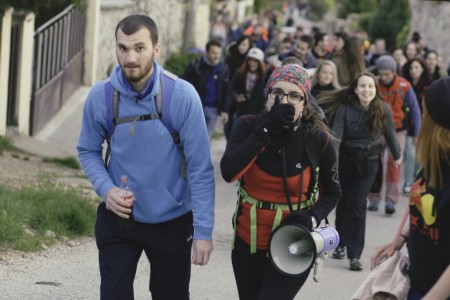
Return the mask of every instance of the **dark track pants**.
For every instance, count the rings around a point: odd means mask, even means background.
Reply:
[[[118,299],[122,300],[129,299],[134,299],[133,284],[139,259],[144,250],[150,262],[150,284],[149,289],[154,300],[189,299],[189,286],[191,266],[191,252],[193,228],[193,217],[191,212],[173,220],[158,224],[145,224],[135,222],[133,228],[121,228],[118,224],[118,216],[106,209],[105,203],[101,203],[98,208],[95,231],[97,244],[99,251],[99,262],[101,278],[101,299]]]
[[[357,167],[354,162],[343,159],[339,160],[339,176],[342,193],[342,198],[336,208],[336,218],[335,220],[336,228],[340,236],[340,246],[347,246],[347,256],[349,259],[356,258],[360,259],[364,246],[365,236],[366,216],[367,198],[371,188],[375,180],[379,166],[379,159],[372,159],[368,161],[368,173],[364,176],[357,176]]]
[[[273,267],[267,256],[267,251],[259,250],[254,254],[250,254],[250,246],[236,236],[234,251],[232,251],[232,263],[238,290],[240,300],[292,300],[304,284],[309,274],[310,269],[298,277],[294,277],[284,276]]]

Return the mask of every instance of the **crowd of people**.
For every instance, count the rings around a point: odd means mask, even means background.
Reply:
[[[427,49],[419,33],[415,33],[405,45],[387,52],[384,39],[378,36],[368,48],[361,37],[343,32],[327,33],[315,29],[307,33],[300,25],[295,33],[288,34],[277,28],[276,18],[253,19],[245,24],[227,23],[224,11],[219,11],[211,25],[211,35],[202,56],[191,61],[180,79],[164,70],[155,60],[159,51],[157,26],[151,18],[134,14],[122,20],[116,28],[116,50],[119,63],[112,72],[110,81],[115,91],[112,96],[121,98],[118,118],[108,120],[108,94],[102,81],[94,86],[86,102],[78,148],[81,165],[104,202],[99,206],[96,233],[100,267],[102,299],[132,299],[132,284],[139,257],[144,250],[151,264],[150,290],[154,299],[189,299],[190,264],[207,265],[212,249],[212,232],[214,221],[214,177],[209,150],[217,124],[222,124],[228,142],[220,164],[222,177],[228,182],[238,181],[237,208],[232,218],[234,230],[232,264],[240,299],[292,299],[302,287],[312,266],[299,276],[291,277],[277,271],[268,257],[270,234],[282,223],[295,223],[312,232],[336,208],[336,228],[341,238],[331,257],[337,259],[348,258],[350,271],[362,271],[360,259],[364,246],[367,211],[376,212],[384,200],[384,214],[394,215],[402,193],[411,193],[411,219],[425,217],[424,223],[412,223],[406,234],[411,255],[412,272],[426,271],[434,280],[419,284],[423,276],[412,275],[412,299],[417,299],[432,290],[450,296],[444,285],[433,286],[442,277],[449,278],[450,238],[445,213],[449,211],[448,177],[449,147],[450,84],[436,50]],[[119,181],[124,174],[129,176],[135,202],[124,201],[120,196]],[[422,194],[429,191],[433,196],[431,218],[423,215]],[[107,140],[111,151],[109,164],[103,164],[102,143]],[[434,256],[433,269],[420,263],[419,256]],[[133,226],[121,228],[116,219],[132,219]],[[110,123],[116,127],[112,136],[108,136]],[[171,125],[164,118],[164,114],[171,114]],[[439,139],[436,145],[430,140],[430,136]],[[436,98],[442,109],[432,102]]]
[[[331,257],[338,259],[349,258],[349,270],[358,271],[363,269],[360,258],[364,248],[366,217],[367,211],[378,212],[380,204],[384,202],[384,213],[388,216],[395,214],[401,195],[408,195],[423,164],[416,160],[416,146],[422,118],[426,91],[432,83],[448,76],[438,51],[428,48],[419,33],[414,32],[407,42],[387,50],[384,37],[376,37],[370,42],[366,37],[341,31],[333,33],[326,33],[314,28],[308,33],[299,25],[295,33],[286,33],[279,28],[276,16],[270,15],[262,21],[256,17],[239,27],[234,23],[233,32],[221,39],[228,42],[223,48],[224,62],[228,65],[231,85],[229,90],[228,107],[229,123],[225,125],[225,133],[228,143],[221,165],[223,178],[228,181],[239,180],[239,204],[234,217],[236,235],[233,253],[233,265],[241,299],[257,299],[266,288],[245,281],[246,275],[257,273],[245,269],[255,265],[267,251],[267,238],[259,235],[265,232],[264,226],[274,227],[274,216],[266,220],[266,213],[273,214],[259,202],[270,202],[274,210],[284,203],[298,204],[302,196],[288,192],[295,186],[292,182],[285,191],[281,191],[283,202],[279,200],[284,175],[275,171],[266,160],[275,165],[277,160],[275,153],[282,153],[292,140],[289,130],[273,130],[270,126],[274,124],[288,128],[290,123],[306,124],[302,118],[292,120],[283,105],[289,105],[290,89],[280,89],[277,99],[271,88],[271,81],[279,72],[287,74],[286,65],[300,66],[310,76],[311,84],[308,89],[300,89],[310,97],[303,106],[318,114],[329,128],[339,164],[338,171],[343,198],[336,203],[336,228],[340,235],[340,243]],[[256,207],[255,217],[263,218],[268,225],[257,224],[257,241],[248,238],[254,234],[250,230],[256,221],[250,217],[248,210]],[[281,185],[277,188],[263,179],[262,174],[278,177]],[[287,178],[292,181],[295,175],[288,171]],[[261,126],[266,129],[268,134],[259,134]],[[244,249],[254,255],[242,256]],[[311,215],[313,210],[305,206],[304,210]],[[258,284],[264,283],[267,277],[259,278]],[[317,207],[324,201],[319,197]],[[274,136],[282,139],[281,144]]]

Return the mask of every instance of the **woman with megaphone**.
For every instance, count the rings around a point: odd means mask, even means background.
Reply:
[[[312,264],[305,267],[299,274],[291,275],[281,272],[270,259],[268,253],[270,235],[282,223],[292,223],[297,224],[306,231],[313,231],[336,205],[341,196],[341,192],[338,179],[337,156],[333,139],[327,126],[321,119],[321,115],[311,105],[311,85],[308,72],[298,65],[288,64],[275,69],[269,79],[265,91],[266,99],[266,111],[257,115],[245,115],[240,117],[233,126],[221,164],[222,177],[228,182],[238,180],[238,198],[236,211],[233,218],[235,234],[232,253],[232,263],[240,300],[269,299],[293,299],[305,282],[310,272]],[[284,248],[288,249],[291,245],[286,244]]]

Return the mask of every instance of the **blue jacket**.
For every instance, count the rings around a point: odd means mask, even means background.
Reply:
[[[129,134],[132,123],[118,124],[111,139],[111,156],[108,168],[105,168],[102,155],[102,146],[105,140],[107,128],[104,81],[97,82],[89,93],[84,109],[81,131],[77,149],[82,168],[98,194],[105,199],[107,192],[112,188],[119,185],[121,175],[128,175],[130,186],[136,198],[133,210],[134,219],[139,222],[154,224],[174,219],[190,211],[194,211],[194,239],[211,240],[214,221],[214,206],[215,186],[214,171],[210,156],[209,140],[199,97],[192,85],[181,79],[177,79],[171,96],[170,105],[172,125],[180,136],[187,162],[187,179],[180,178],[180,167],[181,155],[167,129],[160,120],[136,121],[134,135]],[[111,76],[111,83],[120,94],[119,117],[156,113],[156,97],[160,84],[160,74],[163,70],[155,61],[154,66],[154,82],[150,92],[141,100],[137,100],[124,78],[120,67],[116,66]]]

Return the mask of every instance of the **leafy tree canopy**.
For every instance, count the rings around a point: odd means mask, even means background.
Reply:
[[[16,10],[25,10],[34,12],[36,15],[36,27],[38,27],[46,22],[63,10],[71,4],[74,4],[76,7],[81,8],[84,0],[0,0],[0,8],[9,6],[14,8]]]
[[[371,12],[375,11],[378,7],[378,1],[376,0],[363,0],[365,1],[357,0],[336,0],[336,5],[338,12],[338,16],[341,18],[346,18],[348,14],[353,13],[360,13]],[[394,2],[396,1],[391,1]]]
[[[386,47],[389,49],[397,44],[397,35],[401,33],[404,29],[406,23],[407,24],[410,18],[410,9],[408,0],[398,0],[394,1],[382,1],[380,6],[372,21],[370,26],[369,33],[372,39],[383,37],[386,41]]]

